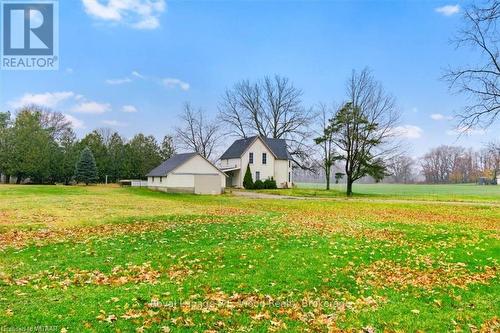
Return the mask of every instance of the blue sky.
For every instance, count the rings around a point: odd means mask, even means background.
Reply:
[[[140,131],[160,137],[172,132],[184,102],[188,101],[215,115],[220,97],[225,89],[241,79],[256,79],[277,73],[289,77],[303,92],[304,105],[309,107],[321,102],[341,102],[344,95],[344,82],[353,69],[371,68],[387,90],[394,94],[403,113],[401,125],[412,155],[417,156],[440,144],[458,144],[475,147],[500,136],[499,123],[485,131],[475,131],[468,136],[458,138],[453,131],[454,121],[448,119],[466,103],[463,97],[450,94],[445,83],[439,79],[445,66],[473,61],[475,55],[456,50],[449,42],[459,27],[463,3],[434,1],[338,1],[165,1],[127,0],[125,4],[118,0],[68,0],[60,1],[60,71],[0,72],[0,104],[3,110],[12,110],[26,102],[37,102],[62,112],[72,120],[79,136],[97,127],[115,128],[127,138]]]

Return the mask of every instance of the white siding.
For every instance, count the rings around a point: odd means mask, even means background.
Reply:
[[[232,185],[238,187],[243,187],[243,181],[246,170],[249,163],[249,154],[254,153],[254,159],[253,164],[249,164],[254,182],[256,179],[256,172],[260,172],[260,180],[264,181],[271,177],[275,179],[278,187],[291,187],[293,180],[292,178],[290,183],[288,178],[292,171],[288,160],[276,160],[272,153],[260,139],[256,139],[247,149],[243,154],[240,159],[229,159],[221,160],[220,168],[224,169],[235,168],[240,168],[239,172],[235,171]],[[267,164],[262,164],[262,153],[267,153]]]
[[[240,168],[241,166],[241,160],[240,158],[237,158],[233,159],[227,159],[221,160],[221,161],[220,165],[221,169]]]
[[[197,155],[192,158],[171,172],[165,177],[148,177],[148,187],[157,188],[164,188],[168,191],[169,188],[174,189],[183,189],[186,191],[194,191],[195,185],[195,175],[218,175],[220,178],[220,188],[214,188],[213,193],[219,193],[225,186],[225,182],[226,176],[202,157]]]
[[[237,186],[243,187],[243,180],[246,169],[249,163],[249,154],[252,153],[254,154],[254,163],[250,164],[250,168],[254,182],[256,179],[256,172],[260,172],[260,179],[263,181],[269,178],[274,177],[275,179],[274,168],[275,160],[274,156],[270,150],[263,143],[259,138],[253,142],[243,154],[241,158],[241,164],[242,166],[239,179],[239,185]],[[262,164],[262,153],[267,153],[267,164]]]
[[[291,183],[293,182],[293,177],[289,183],[289,172],[291,177],[292,169],[288,166],[290,166],[290,164],[288,160],[276,160],[275,163],[275,179],[278,187],[291,187]]]

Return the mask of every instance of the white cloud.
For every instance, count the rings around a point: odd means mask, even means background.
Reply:
[[[178,88],[184,91],[187,91],[191,88],[189,83],[176,78],[161,78],[150,76],[146,76],[142,74],[137,71],[132,71],[130,75],[126,77],[122,78],[114,79],[110,79],[106,80],[106,83],[112,85],[119,85],[133,82],[137,80],[144,80],[147,82],[152,82],[156,84],[160,85],[169,89],[173,89]]]
[[[71,110],[74,113],[95,114],[101,114],[107,112],[111,110],[111,105],[107,103],[101,103],[90,101],[85,101],[73,107]]]
[[[65,92],[44,93],[38,94],[26,93],[20,98],[16,100],[11,101],[7,103],[10,107],[15,108],[19,108],[27,105],[34,104],[50,108],[54,108],[64,101],[65,101],[75,96],[74,92],[67,91]]]
[[[70,122],[72,127],[75,129],[84,129],[85,127],[84,122],[71,115],[67,114],[63,114],[66,120]]]
[[[457,4],[455,5],[447,5],[440,7],[435,8],[435,11],[445,16],[451,16],[460,12],[461,9],[459,5]]]
[[[182,90],[185,91],[189,90],[190,86],[189,83],[179,80],[181,79],[171,78],[166,78],[162,80],[163,85],[168,88],[174,88],[178,87]]]
[[[453,118],[450,116],[446,116],[442,114],[439,113],[435,113],[430,115],[430,118],[437,121],[446,120],[450,120]]]
[[[129,113],[134,113],[138,111],[136,107],[132,105],[124,105],[122,108],[122,112]]]
[[[486,131],[483,129],[478,129],[463,127],[464,126],[453,129],[451,130],[446,131],[447,135],[454,136],[464,135],[469,136],[480,136],[486,134]]]
[[[423,132],[423,131],[420,127],[412,125],[402,125],[404,126],[399,126],[395,127],[391,130],[392,134],[398,137],[408,139],[417,139],[421,137]]]
[[[138,72],[137,71],[133,71],[132,74],[134,76],[141,79],[145,79],[145,76],[144,76]]]
[[[97,19],[114,23],[120,23],[125,24],[135,29],[147,29],[149,30],[158,28],[160,24],[159,16],[166,10],[166,5],[165,0],[111,0],[104,2],[101,0],[82,0],[86,13]]]
[[[147,79],[145,76],[136,71],[132,71],[131,73],[132,79],[131,77],[127,77],[115,79],[110,79],[106,80],[106,83],[112,85],[119,85],[133,82],[136,79],[143,79],[143,80]]]
[[[119,85],[129,83],[133,81],[130,78],[126,77],[127,78],[115,79],[107,79],[106,82],[107,84],[112,85]]]
[[[116,120],[104,120],[101,122],[105,125],[113,127],[123,127],[127,126],[127,124]]]

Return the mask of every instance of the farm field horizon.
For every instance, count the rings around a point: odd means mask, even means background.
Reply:
[[[500,193],[494,186],[438,185],[434,186],[377,184],[368,186],[355,184],[353,200],[334,194],[318,200],[304,198],[297,200],[247,198],[234,195],[202,196],[155,192],[142,188],[120,188],[116,186],[64,186],[0,185],[0,329],[16,329],[43,326],[57,332],[166,332],[189,331],[195,332],[342,331],[436,332],[457,330],[493,332],[499,330],[500,294],[498,263],[500,256]],[[298,188],[274,193],[301,196],[319,196],[312,189]],[[396,202],[395,197],[408,199]]]
[[[416,199],[446,201],[500,201],[500,185],[494,185],[460,184],[397,184],[385,183],[363,184],[356,183],[354,186],[354,192],[355,196],[367,197],[390,198],[406,199],[409,200]],[[338,184],[332,183],[330,191],[326,191],[326,183],[310,183],[302,182],[296,184],[296,188],[292,189],[276,191],[276,194],[281,194],[328,197],[341,197],[345,196],[346,184]]]

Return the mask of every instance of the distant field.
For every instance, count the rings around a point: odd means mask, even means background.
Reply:
[[[356,196],[367,197],[365,196],[405,199],[439,200],[460,201],[500,201],[500,185],[483,186],[474,184],[460,184],[440,185],[418,184],[354,184],[353,190]],[[275,193],[288,194],[286,195],[334,197],[344,196],[345,188],[345,184],[332,184],[330,192],[325,190],[327,184],[311,183],[298,183],[297,189],[275,191]]]
[[[36,327],[48,332],[360,332],[499,332],[500,296],[499,262],[500,258],[500,208],[497,202],[444,203],[392,200],[387,196],[364,194],[352,199],[313,200],[261,199],[232,196],[204,196],[167,194],[139,188],[120,188],[112,186],[32,186],[0,185],[0,332],[33,332]],[[390,191],[387,185],[362,186],[366,189]],[[411,186],[411,195],[424,195],[429,191]],[[470,191],[463,200],[482,188],[466,186]]]

